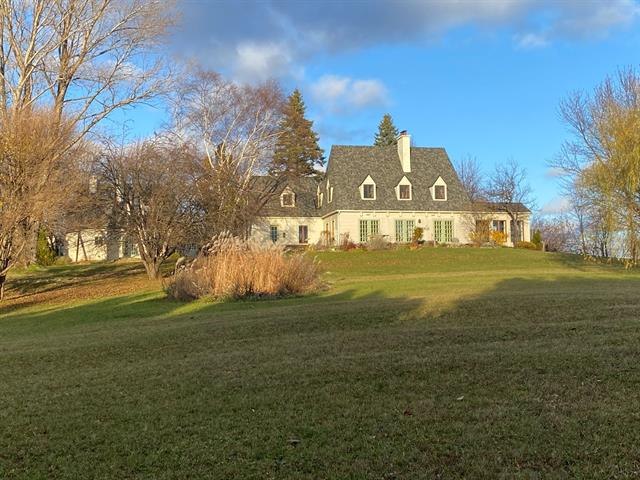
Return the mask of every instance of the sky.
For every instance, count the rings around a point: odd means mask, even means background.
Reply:
[[[487,173],[497,164],[512,157],[525,167],[541,213],[554,214],[564,207],[558,180],[549,164],[570,134],[558,115],[559,102],[574,90],[591,90],[608,75],[614,75],[618,69],[638,65],[640,57],[640,2],[633,0],[395,0],[308,1],[302,0],[183,0],[178,3],[182,16],[170,39],[170,52],[176,59],[196,62],[240,82],[257,83],[270,79],[278,80],[286,92],[299,87],[327,158],[332,144],[370,145],[382,115],[390,112],[398,129],[408,131],[415,146],[444,147],[454,162],[467,155],[475,156]],[[138,132],[154,129],[159,114],[144,107],[131,116]]]

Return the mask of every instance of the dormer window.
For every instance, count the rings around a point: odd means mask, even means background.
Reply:
[[[375,197],[375,185],[373,184],[365,184],[363,187],[363,198],[366,199],[374,199]]]
[[[280,197],[282,207],[295,207],[295,194],[288,186],[282,193]]]
[[[399,182],[395,189],[396,193],[397,200],[412,200],[412,187],[410,182],[405,175]]]
[[[442,177],[439,177],[434,184],[430,189],[433,200],[438,201],[446,201],[448,196],[447,186]]]
[[[376,200],[376,185],[371,176],[367,176],[367,177],[359,187],[361,199],[366,200]]]

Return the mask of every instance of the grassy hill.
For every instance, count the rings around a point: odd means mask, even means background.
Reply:
[[[640,474],[640,296],[640,273],[587,263],[576,257],[519,250],[462,248],[319,254],[328,288],[316,296],[280,300],[182,304],[165,299],[159,285],[146,280],[137,264],[81,265],[28,271],[12,279],[0,319],[0,478],[138,478],[161,479],[208,478],[444,478],[629,477]]]

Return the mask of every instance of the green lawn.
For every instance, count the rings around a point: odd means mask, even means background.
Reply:
[[[24,273],[10,284],[9,295],[22,300],[0,314],[0,478],[198,479],[203,478],[415,479],[430,478],[624,478],[640,476],[640,273],[587,263],[576,257],[508,249],[432,249],[319,254],[329,287],[320,294],[303,298],[218,304],[203,302],[183,304],[166,300],[157,285],[142,281],[140,268],[134,265],[61,267]],[[88,300],[73,296],[74,288],[109,290],[108,283],[138,285],[133,292]],[[28,300],[42,290],[68,292],[41,303]]]

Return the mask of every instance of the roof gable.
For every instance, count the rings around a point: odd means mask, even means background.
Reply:
[[[412,172],[404,172],[398,154],[396,146],[375,147],[371,146],[332,146],[325,177],[335,188],[334,202],[330,205],[323,205],[323,214],[335,210],[407,210],[430,211],[464,211],[470,209],[470,202],[445,150],[441,148],[410,147]],[[367,176],[371,176],[376,185],[376,201],[362,200],[359,187]],[[447,184],[447,201],[433,201],[430,189],[440,178]],[[410,201],[399,201],[396,194],[396,188],[404,177],[410,182],[413,196]]]

